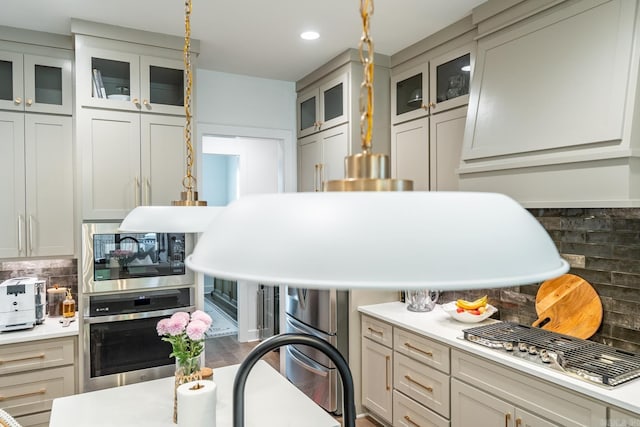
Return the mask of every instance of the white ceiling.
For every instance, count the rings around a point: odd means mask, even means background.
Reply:
[[[348,48],[356,48],[362,31],[358,0],[193,0],[192,37],[201,40],[201,54],[198,60],[198,68],[289,81],[296,81]],[[70,17],[180,36],[184,36],[184,2],[180,0],[3,0],[0,25],[64,34],[70,34]],[[371,20],[371,32],[375,52],[390,55],[395,53],[469,14],[473,8],[486,0],[376,0],[374,14]],[[299,38],[300,32],[311,29],[318,31],[322,37],[315,41],[305,41]]]

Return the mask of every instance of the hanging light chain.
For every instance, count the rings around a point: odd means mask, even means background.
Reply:
[[[363,33],[359,45],[359,52],[364,74],[363,81],[360,87],[360,100],[359,98],[360,118],[361,146],[364,153],[370,153],[373,127],[373,114],[374,110],[373,99],[374,59],[374,55],[373,42],[369,35],[370,21],[370,17],[374,12],[373,0],[361,0],[360,12],[362,17]]]
[[[192,9],[192,0],[185,0],[185,33],[183,57],[184,61],[185,86],[184,103],[186,122],[184,132],[184,136],[186,147],[186,175],[183,180],[183,187],[189,192],[193,190],[195,183],[195,179],[192,174],[193,158],[193,151],[191,125],[191,96],[193,80],[192,76],[191,57],[191,31],[190,20]]]

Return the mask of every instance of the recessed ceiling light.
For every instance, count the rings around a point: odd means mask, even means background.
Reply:
[[[317,32],[313,31],[307,31],[300,34],[300,37],[305,40],[313,40],[318,39],[320,35]]]

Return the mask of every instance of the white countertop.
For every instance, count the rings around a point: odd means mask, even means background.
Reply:
[[[176,427],[172,420],[173,412],[173,397],[174,377],[161,379],[54,399],[49,427],[112,427],[116,426],[155,427]],[[341,424],[300,391],[264,361],[259,361],[254,367],[249,375],[245,390],[245,426],[250,427],[339,427]],[[239,365],[215,369],[213,379],[217,386],[216,427],[232,427],[232,391],[235,374]]]
[[[64,327],[60,321],[62,317],[51,318],[47,317],[43,323],[32,328],[20,330],[0,332],[0,345],[27,342],[39,340],[72,336],[77,336],[79,333],[78,317],[76,312],[75,320],[68,327]]]
[[[522,372],[536,377],[623,409],[640,414],[640,379],[633,380],[613,388],[609,388],[586,382],[550,368],[511,356],[502,350],[495,350],[463,340],[462,330],[496,321],[488,319],[483,322],[472,324],[458,322],[445,313],[439,304],[432,312],[422,313],[412,312],[406,309],[406,303],[393,302],[359,307],[360,312],[444,343],[448,345],[505,365]]]

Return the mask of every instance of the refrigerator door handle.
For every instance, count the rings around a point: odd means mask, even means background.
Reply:
[[[327,371],[327,368],[317,363],[311,359],[301,353],[292,346],[288,346],[287,351],[289,352],[289,356],[295,361],[304,369],[314,374],[319,376],[326,377],[329,375],[329,371]]]
[[[306,309],[307,302],[306,299],[307,294],[307,290],[303,288],[296,288],[298,299],[299,304],[302,309]]]

